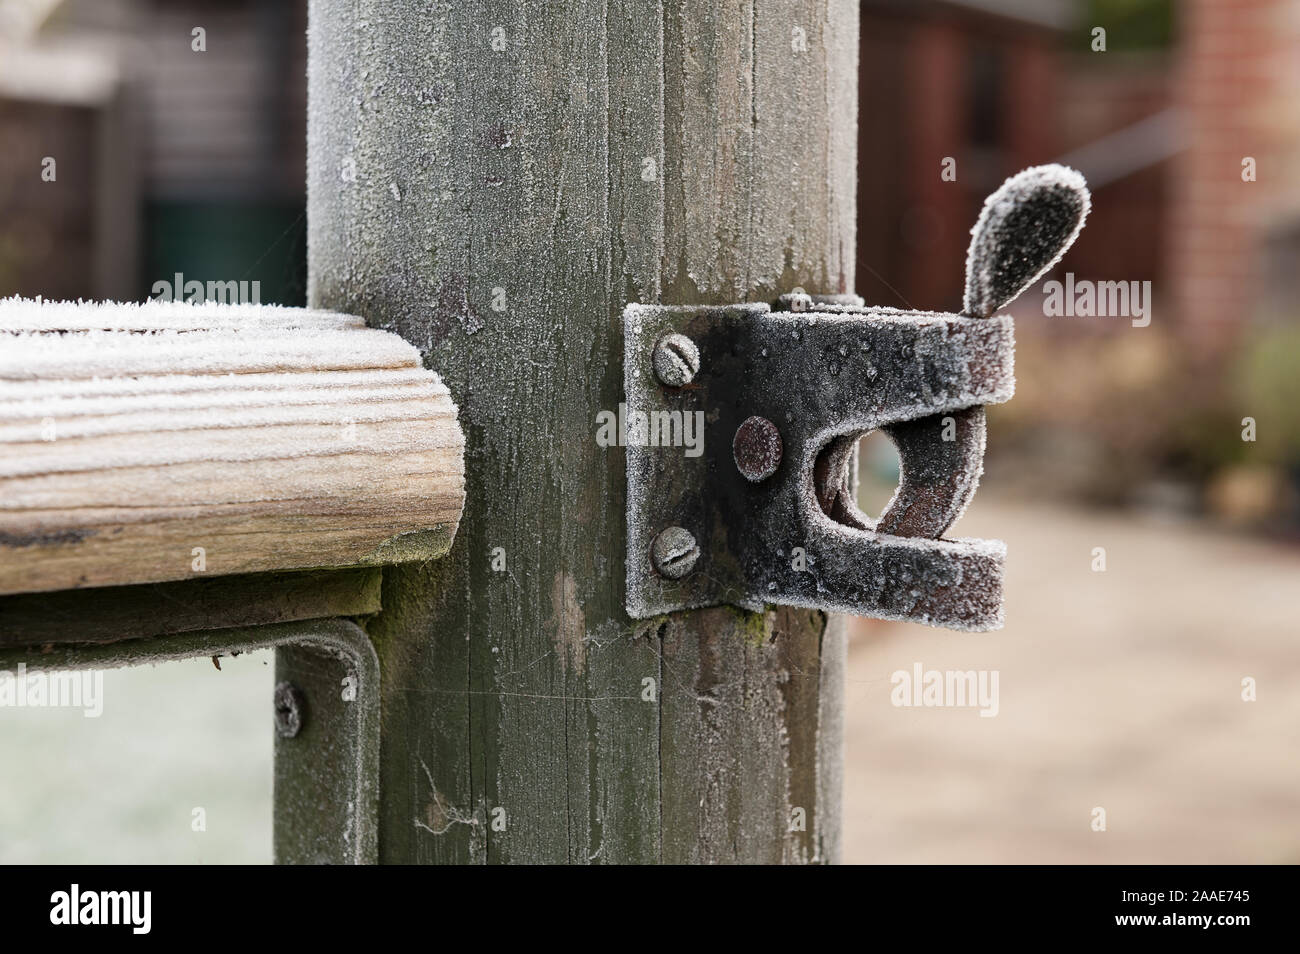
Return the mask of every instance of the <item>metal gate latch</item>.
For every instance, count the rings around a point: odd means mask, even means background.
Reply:
[[[972,498],[982,473],[986,431],[983,405],[1008,401],[1014,393],[1012,318],[997,313],[1056,263],[1078,236],[1091,204],[1084,178],[1067,167],[1042,165],[1013,176],[988,198],[972,233],[962,315],[865,307],[857,296],[784,295],[776,312],[766,304],[699,306],[628,305],[624,313],[627,489],[627,612],[635,618],[726,603],[756,610],[768,604],[797,606],[974,631],[1000,628],[1005,544],[996,540],[941,538]],[[893,439],[900,456],[900,487],[877,520],[865,515],[855,503],[857,440],[877,428]]]

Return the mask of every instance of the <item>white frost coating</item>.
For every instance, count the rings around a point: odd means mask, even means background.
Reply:
[[[1007,551],[1005,542],[997,539],[959,538],[935,540],[874,534],[834,522],[815,508],[807,511],[818,530],[842,546],[841,553],[861,552],[874,541],[887,542],[891,547],[914,551],[918,556],[946,554],[951,562],[945,562],[945,572],[956,572],[952,583],[961,595],[943,603],[943,613],[914,612],[900,613],[876,607],[869,613],[873,618],[916,623],[964,632],[986,632],[1002,629],[1005,619],[1002,598],[1002,573]],[[862,606],[836,598],[837,594],[821,589],[817,600],[807,601],[794,598],[792,604],[852,615],[862,615]],[[912,594],[918,601],[927,595],[934,581],[916,580]],[[899,549],[893,549],[894,560]]]
[[[198,375],[262,372],[341,370],[419,366],[419,357],[415,349],[399,338],[374,329],[355,329],[350,331],[252,328],[244,330],[122,332],[118,331],[26,332],[0,331],[0,379],[17,381],[56,378],[93,378],[107,375],[128,376],[184,373]]]
[[[62,408],[37,418],[39,407],[23,421],[16,421],[5,405],[0,420],[0,444],[41,441],[42,422],[47,416],[58,421],[58,439],[108,436],[127,434],[163,434],[176,431],[217,430],[232,427],[268,427],[276,425],[318,425],[337,428],[343,423],[339,408],[346,407],[348,424],[364,424],[403,420],[418,422],[429,416],[425,395],[399,402],[373,400],[368,404],[324,402],[305,392],[284,394],[286,401],[302,402],[286,405],[278,402],[261,407],[240,406],[237,422],[232,422],[230,408],[190,408],[182,415],[175,414],[176,409],[127,412],[107,403],[88,414],[71,416]],[[0,473],[5,472],[4,464],[0,462]]]
[[[423,368],[417,349],[396,336],[364,326],[360,318],[330,312],[269,306],[170,303],[114,304],[0,299],[0,448],[0,479],[85,471],[111,467],[145,467],[213,461],[241,462],[373,453],[378,447],[391,454],[416,453],[449,446],[444,421],[456,412],[439,377]],[[21,495],[11,486],[9,506]]]
[[[51,301],[40,298],[29,299],[14,296],[0,299],[0,331],[113,331],[176,331],[263,328],[347,329],[365,327],[360,317],[322,310],[295,308],[273,305],[197,303],[149,301],[144,303],[126,303],[79,301]]]
[[[0,400],[15,402],[51,399],[69,400],[104,396],[143,397],[155,402],[182,401],[186,395],[192,400],[209,405],[219,397],[235,402],[254,401],[267,392],[308,389],[314,394],[323,395],[337,389],[395,388],[429,384],[440,394],[447,393],[446,386],[436,379],[430,380],[428,372],[422,367],[418,368],[289,373],[251,373],[214,375],[172,376],[5,381],[0,379]]]
[[[236,408],[253,410],[286,405],[307,406],[335,403],[345,390],[348,402],[361,405],[414,399],[429,393],[441,393],[432,381],[427,380],[392,386],[380,381],[369,387],[340,385],[330,381],[328,375],[277,376],[280,377],[314,377],[315,383],[295,382],[295,386],[261,389],[250,378],[272,377],[259,375],[221,375],[201,389],[187,390],[181,387],[159,388],[153,393],[120,392],[113,400],[114,413],[226,410]],[[0,388],[0,401],[5,402],[6,421],[34,419],[51,414],[63,420],[101,414],[105,403],[88,395],[76,393],[74,380],[74,391],[37,394],[23,393],[23,383],[12,384],[9,393]],[[158,386],[168,382],[153,377],[150,382]],[[44,384],[59,384],[65,382],[40,382]]]
[[[1006,180],[985,202],[973,231],[966,264],[965,315],[984,318],[1007,305],[1059,261],[1080,233],[1092,205],[1083,175],[1067,167],[1054,164],[1028,168]]]

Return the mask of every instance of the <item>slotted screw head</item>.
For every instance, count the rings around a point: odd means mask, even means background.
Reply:
[[[661,337],[655,344],[652,355],[652,363],[655,375],[660,383],[669,387],[682,387],[692,382],[700,366],[699,350],[690,338],[680,333],[668,333]]]
[[[699,548],[695,538],[689,531],[681,527],[674,526],[665,529],[655,537],[651,549],[651,554],[654,567],[659,574],[670,579],[680,579],[689,574],[694,567],[700,554]]]

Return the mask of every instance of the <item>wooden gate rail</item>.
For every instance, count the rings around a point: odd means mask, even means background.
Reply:
[[[451,545],[464,501],[463,441],[450,395],[436,374],[424,369],[418,351],[396,335],[366,327],[360,318],[319,311],[260,306],[75,304],[9,299],[0,302],[0,595],[291,569],[391,563],[440,557]]]
[[[80,668],[157,662],[275,647],[279,715],[275,763],[275,857],[278,862],[364,863],[377,861],[380,698],[378,656],[360,622],[381,611],[381,564],[440,558],[452,545],[464,501],[463,439],[448,391],[411,345],[349,316],[320,311],[254,306],[73,304],[9,299],[0,302],[0,668]]]

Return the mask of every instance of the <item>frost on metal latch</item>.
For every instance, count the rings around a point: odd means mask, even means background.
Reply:
[[[783,295],[777,312],[765,304],[694,306],[629,305],[624,313],[627,471],[627,610],[634,618],[725,603],[758,610],[765,604],[793,605],[975,631],[1001,627],[1004,548],[1002,541],[942,538],[970,501],[981,475],[986,432],[983,405],[1008,401],[1014,393],[1012,318],[996,313],[1057,262],[1077,236],[1091,204],[1083,177],[1061,166],[1042,166],[1021,172],[990,196],[971,235],[963,315],[865,307],[856,296]],[[880,428],[898,445],[901,485],[878,520],[861,513],[855,502],[857,438]]]

